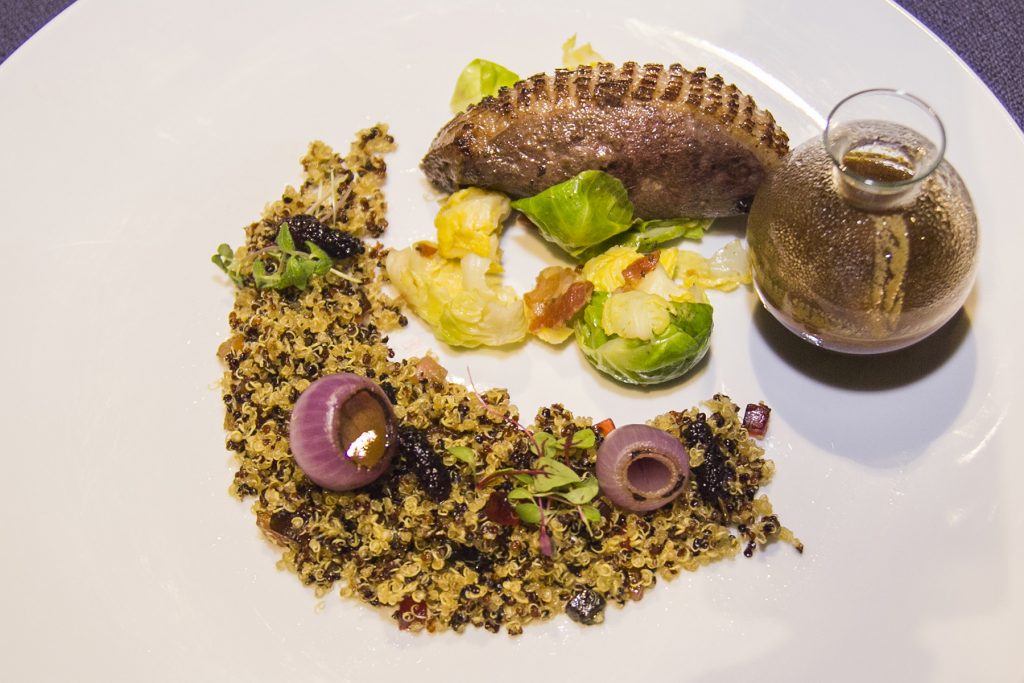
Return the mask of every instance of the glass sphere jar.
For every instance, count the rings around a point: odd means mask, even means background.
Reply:
[[[944,159],[945,135],[941,121],[926,103],[902,91],[880,89],[857,93],[841,101],[831,112],[822,138],[805,142],[769,173],[752,203],[747,230],[756,290],[767,310],[789,329],[815,345],[846,353],[881,353],[907,347],[937,330],[962,307],[975,278],[978,236],[977,220],[967,188],[953,167]]]

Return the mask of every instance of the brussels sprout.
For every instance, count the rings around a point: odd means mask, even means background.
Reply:
[[[666,302],[670,312],[668,326],[647,340],[605,333],[603,322],[607,300],[614,295],[604,292],[595,292],[588,305],[577,319],[575,325],[576,340],[588,361],[602,372],[624,383],[647,385],[669,381],[686,373],[702,359],[708,349],[712,326],[712,307],[707,303]]]

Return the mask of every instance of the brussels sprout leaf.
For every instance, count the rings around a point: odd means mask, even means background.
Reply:
[[[466,66],[460,74],[450,104],[453,113],[458,113],[488,96],[495,96],[502,87],[514,85],[521,78],[515,73],[498,64],[482,59],[475,59]]]
[[[675,218],[644,221],[638,219],[629,231],[623,235],[621,240],[616,240],[616,244],[631,247],[642,253],[649,252],[666,242],[680,238],[696,240],[700,239],[712,221],[711,219],[699,219]]]
[[[591,170],[582,173],[562,183],[553,186],[536,195],[512,202],[512,206],[526,215],[538,228],[544,238],[554,243],[572,256],[578,258],[591,247],[600,244],[629,229],[633,222],[633,206],[621,181],[601,171]]]
[[[634,219],[632,203],[624,186],[617,178],[601,171],[591,170],[547,189],[536,195],[512,202],[512,207],[522,212],[535,224],[546,239],[556,244],[577,260],[584,261],[617,245],[630,247],[641,253],[649,252],[666,242],[680,238],[699,239],[712,221],[708,219],[675,218],[652,220]]]

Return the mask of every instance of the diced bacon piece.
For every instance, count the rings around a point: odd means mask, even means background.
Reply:
[[[592,283],[584,281],[580,281],[572,283],[565,292],[545,304],[542,315],[531,322],[531,331],[544,327],[552,328],[566,324],[576,313],[586,306],[590,299],[594,288]]]
[[[554,328],[565,325],[572,317],[588,303],[594,288],[592,283],[580,279],[577,273],[570,268],[554,266],[543,269],[538,275],[534,290],[525,294],[524,299],[528,308],[530,321],[529,328],[532,333],[543,328]]]
[[[416,363],[416,371],[418,379],[441,383],[445,381],[448,371],[439,364],[433,356],[427,355],[419,359]]]
[[[578,275],[571,268],[559,266],[550,266],[545,268],[537,275],[534,289],[524,294],[523,298],[533,317],[538,317],[543,313],[543,309],[547,301],[557,296],[566,290],[571,284],[579,279]]]
[[[761,401],[757,404],[747,404],[742,423],[751,437],[756,438],[761,438],[765,435],[768,425],[771,409]]]
[[[625,282],[626,289],[634,289],[643,279],[646,275],[656,269],[659,263],[660,254],[660,250],[655,250],[642,256],[625,268],[622,272]]]
[[[429,258],[435,255],[438,250],[434,244],[427,242],[417,242],[414,246],[418,253],[425,258]]]

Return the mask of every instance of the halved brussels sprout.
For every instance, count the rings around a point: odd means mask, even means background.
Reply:
[[[596,291],[575,324],[576,339],[585,357],[598,370],[624,383],[643,385],[656,384],[680,377],[694,367],[703,357],[707,351],[713,326],[711,305],[704,303],[680,302],[664,302],[669,311],[669,323],[659,332],[653,333],[649,340],[606,333],[604,323],[605,309],[609,298],[617,295]],[[648,329],[656,330],[662,321],[656,319]],[[635,319],[629,323],[636,326]]]

